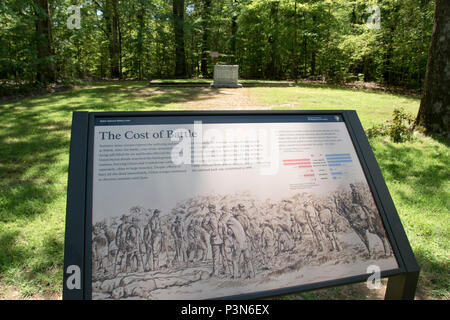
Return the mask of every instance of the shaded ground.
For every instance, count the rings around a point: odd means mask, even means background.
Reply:
[[[240,110],[244,109],[249,110],[259,110],[270,109],[271,107],[266,105],[262,105],[257,101],[249,88],[242,88],[238,89],[230,88],[182,88],[186,95],[183,102],[182,110]],[[163,96],[173,90],[173,88],[162,87],[156,88],[149,87],[134,91],[132,91],[132,95],[141,98],[145,98],[156,97],[158,94]]]

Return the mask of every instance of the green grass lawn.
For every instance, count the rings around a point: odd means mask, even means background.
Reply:
[[[408,112],[415,115],[417,114],[420,101],[416,98],[408,96],[396,95],[387,93],[366,91],[327,85],[307,84],[301,84],[295,87],[279,88],[254,88],[255,93],[264,104],[275,105],[275,109],[300,109],[315,110],[328,109],[357,110],[360,119],[365,129],[392,118],[392,113],[395,108],[403,108]]]
[[[67,177],[72,111],[179,110],[188,101],[205,99],[204,89],[196,88],[149,88],[146,82],[108,82],[93,84],[54,94],[0,103],[0,298],[59,298],[61,294]],[[411,142],[396,145],[383,138],[372,139],[371,143],[422,271],[419,283],[419,293],[427,298],[450,298],[449,288],[450,182],[450,164],[449,141],[418,136]],[[277,109],[356,109],[365,129],[390,119],[394,108],[401,107],[414,114],[418,112],[419,100],[413,97],[348,89],[330,86],[310,85],[300,85],[296,87],[280,88],[247,88],[259,103]],[[348,293],[349,289],[336,288],[301,295],[307,299],[348,297],[361,298],[357,293]]]

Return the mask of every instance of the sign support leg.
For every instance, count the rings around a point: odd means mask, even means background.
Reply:
[[[390,277],[389,277],[386,291],[385,296],[385,300],[414,300],[418,279],[419,275],[419,271],[415,272],[410,272]]]

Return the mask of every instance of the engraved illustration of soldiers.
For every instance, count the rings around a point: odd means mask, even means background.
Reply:
[[[224,196],[216,194],[202,195],[180,201],[164,215],[159,209],[151,210],[133,206],[128,213],[98,222],[93,226],[92,235],[93,274],[95,291],[114,298],[151,297],[151,291],[157,289],[182,288],[187,291],[188,285],[198,281],[210,281],[227,286],[226,281],[233,281],[234,286],[250,279],[264,282],[274,276],[295,270],[309,264],[317,265],[331,261],[330,265],[368,259],[376,251],[382,253],[379,249],[383,243],[386,258],[393,254],[381,220],[368,188],[363,188],[356,182],[342,187],[326,195],[320,195],[301,192],[279,200],[268,199],[260,200],[252,199],[250,194],[238,193]],[[374,244],[374,233],[382,240]]]

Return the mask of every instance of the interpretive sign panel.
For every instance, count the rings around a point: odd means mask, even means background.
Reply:
[[[384,277],[419,271],[385,185],[378,186],[383,180],[372,154],[367,154],[367,141],[355,113],[349,111],[333,112],[289,112],[115,113],[74,114],[73,135],[77,131],[76,118],[90,132],[83,137],[87,167],[80,174],[86,178],[85,184],[74,182],[83,186],[85,210],[73,208],[69,194],[66,245],[66,266],[80,266],[79,297],[70,292],[77,289],[74,268],[65,275],[64,291],[67,298],[102,299],[203,299],[233,297],[259,297],[364,280],[376,270]],[[72,238],[69,224],[75,220],[79,224],[85,223],[84,238]],[[72,155],[76,142],[72,136],[69,193],[74,172]],[[74,264],[70,250],[81,259]]]

